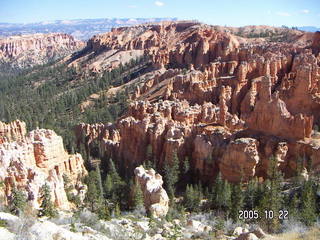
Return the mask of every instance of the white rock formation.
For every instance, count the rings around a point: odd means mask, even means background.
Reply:
[[[169,198],[166,192],[162,187],[163,183],[162,176],[156,173],[153,169],[147,170],[142,166],[136,168],[134,172],[136,177],[136,181],[138,181],[140,185],[144,195],[144,202],[145,206],[150,212],[154,217],[161,217],[166,216],[169,209]]]
[[[17,188],[23,191],[27,196],[33,207],[38,208],[40,203],[40,188],[46,183],[50,186],[52,199],[57,207],[61,209],[69,209],[70,205],[68,201],[64,187],[63,175],[68,176],[73,186],[77,189],[79,196],[84,194],[85,188],[80,181],[81,177],[87,174],[82,158],[80,154],[70,155],[64,150],[62,137],[58,136],[53,130],[38,129],[31,132],[26,136],[15,141],[8,141],[0,142],[0,181],[5,184],[0,188],[0,203],[7,204],[11,197],[13,188]]]

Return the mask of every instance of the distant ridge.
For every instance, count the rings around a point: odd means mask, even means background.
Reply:
[[[0,23],[0,38],[16,35],[20,35],[40,33],[54,33],[52,32],[66,33],[71,35],[77,39],[86,41],[94,35],[107,32],[111,30],[111,28],[124,26],[128,26],[150,22],[171,21],[177,20],[177,18],[114,18],[110,19],[106,18],[100,18],[98,19],[85,19],[63,20],[49,21],[25,24],[21,23]]]
[[[313,32],[320,31],[320,28],[319,28],[312,26],[301,26],[303,27],[298,27],[298,29],[304,31]]]

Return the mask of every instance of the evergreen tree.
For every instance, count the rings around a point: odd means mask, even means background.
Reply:
[[[254,209],[257,205],[257,200],[256,202],[257,196],[257,189],[259,185],[256,179],[251,179],[247,184],[244,194],[244,206],[246,210],[250,210]],[[262,195],[263,197],[263,192],[261,193],[259,193],[259,199]],[[261,190],[261,187],[260,188]],[[262,189],[263,191],[263,188]]]
[[[222,209],[225,211],[227,216],[228,216],[229,213],[231,208],[231,188],[230,183],[226,180],[224,180],[223,183],[223,187],[224,191],[222,192],[223,194],[222,199],[224,200],[222,205]]]
[[[254,203],[253,208],[257,208],[255,207],[259,206],[260,202],[261,202],[263,197],[264,197],[264,193],[265,189],[264,188],[264,184],[260,183],[256,178],[255,181],[254,188],[255,186],[254,193]]]
[[[155,159],[153,155],[153,151],[152,146],[151,144],[148,144],[146,154],[146,159],[143,165],[147,169],[154,168],[152,169],[156,170],[156,164]]]
[[[85,201],[86,202],[88,203],[91,211],[94,212],[95,212],[101,200],[101,196],[99,191],[97,181],[98,183],[96,171],[91,171],[85,181],[87,185],[88,189],[86,194]]]
[[[185,156],[184,161],[181,163],[180,170],[181,168],[180,172],[180,176],[181,182],[190,182],[191,178],[191,174],[189,174],[190,168],[190,161],[188,156]]]
[[[133,192],[133,208],[136,209],[141,209],[144,205],[144,201],[143,192],[142,192],[140,184],[137,181],[134,185]]]
[[[224,182],[222,179],[222,178],[220,171],[216,178],[212,188],[211,201],[211,203],[212,207],[218,210],[222,209],[222,208],[224,205],[223,190],[224,192],[223,186]]]
[[[104,203],[100,202],[97,212],[99,219],[105,220],[107,221],[111,220],[111,216],[109,208],[107,205],[108,204],[102,204]]]
[[[24,193],[21,191],[15,188],[14,187],[12,194],[12,200],[10,204],[10,206],[11,212],[15,214],[15,215],[19,215],[20,213],[20,212],[24,211],[24,210],[26,206],[27,199]]]
[[[41,196],[42,201],[40,207],[39,214],[40,218],[41,216],[54,217],[57,215],[57,211],[55,209],[53,204],[51,200],[51,191],[49,185],[46,183],[42,186],[41,191],[42,195]]]
[[[290,215],[289,216],[290,219],[293,219],[298,220],[300,216],[299,205],[300,205],[299,202],[298,193],[295,192],[291,197],[290,196],[288,202],[287,200],[288,211]]]
[[[239,215],[239,211],[243,209],[243,204],[244,198],[242,190],[242,186],[240,182],[239,184],[233,184],[232,186],[231,203],[231,207],[230,216],[234,222],[236,222],[240,219],[238,217]]]
[[[104,185],[106,196],[109,199],[114,203],[118,203],[125,207],[126,203],[127,203],[128,197],[126,185],[119,175],[113,162],[112,159],[109,159],[109,166],[108,171]]]
[[[114,216],[117,218],[121,216],[121,214],[120,207],[118,203],[115,204],[114,212]]]
[[[98,189],[100,197],[101,198],[105,197],[104,196],[103,183],[102,185],[101,173],[99,164],[97,164],[96,169],[96,176]]]
[[[112,199],[113,187],[114,187],[113,180],[111,174],[108,174],[106,177],[106,179],[104,185],[105,192],[106,196],[108,199]]]
[[[165,185],[168,195],[171,200],[173,200],[175,193],[175,188],[178,181],[179,175],[179,160],[176,152],[174,152],[171,164],[167,162],[165,163],[164,168],[164,179]]]
[[[281,189],[282,175],[278,169],[277,162],[276,158],[271,157],[269,161],[268,175],[269,179],[265,181],[264,188],[264,193],[259,205],[259,210],[260,214],[265,214],[265,211],[273,212],[274,216],[273,218],[266,217],[262,218],[262,223],[265,224],[269,232],[277,232],[280,226],[280,222],[278,216],[279,210],[281,209],[283,202],[283,198],[281,193]]]
[[[183,161],[182,172],[181,170],[182,174],[187,175],[189,173],[190,167],[190,161],[188,156],[186,156],[184,162]]]
[[[315,194],[313,189],[313,185],[312,181],[306,181],[303,186],[301,196],[301,221],[307,225],[307,226],[311,226],[315,222],[317,217],[316,214],[316,207]]]
[[[190,211],[198,211],[200,206],[201,196],[201,191],[197,185],[194,189],[193,185],[187,185],[186,190],[184,196],[183,203],[185,208]]]

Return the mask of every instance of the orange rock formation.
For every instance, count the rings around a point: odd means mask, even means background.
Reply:
[[[190,159],[193,175],[205,181],[212,181],[219,170],[223,177],[231,181],[239,181],[242,168],[245,180],[255,176],[266,177],[269,159],[274,155],[279,161],[279,167],[290,177],[294,172],[296,159],[300,156],[304,156],[308,159],[317,159],[320,144],[314,136],[313,128],[320,123],[320,88],[320,60],[317,52],[319,33],[315,33],[313,44],[309,46],[303,39],[304,32],[294,32],[301,35],[290,42],[277,42],[255,41],[216,30],[214,27],[193,22],[167,22],[158,24],[115,29],[109,33],[92,38],[88,43],[86,50],[88,54],[112,51],[123,52],[135,50],[142,50],[151,57],[153,65],[145,79],[134,85],[135,91],[130,97],[133,102],[125,115],[114,124],[96,124],[92,125],[82,124],[75,128],[78,144],[84,143],[89,152],[93,142],[98,142],[102,156],[113,156],[131,169],[141,164],[146,157],[148,144],[152,146],[153,153],[159,167],[166,161],[170,161],[173,151],[177,151],[180,160]]]

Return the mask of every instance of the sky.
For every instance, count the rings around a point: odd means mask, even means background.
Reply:
[[[0,22],[19,23],[27,23],[58,20],[84,19],[105,18],[144,18],[167,17],[175,17],[181,20],[198,20],[205,23],[216,25],[239,26],[249,25],[294,26],[313,26],[320,27],[320,0],[0,0]]]

